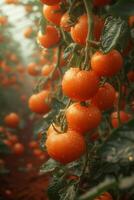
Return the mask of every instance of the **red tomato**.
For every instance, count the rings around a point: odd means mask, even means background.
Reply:
[[[92,130],[92,129],[97,128],[98,125],[100,124],[102,116],[100,111],[96,106],[92,105],[87,106],[83,106],[79,103],[73,103],[66,111],[66,115],[68,127],[69,128],[72,130],[74,130],[81,133],[85,133]]]
[[[43,91],[40,92],[40,93],[32,95],[29,100],[29,107],[31,110],[31,111],[39,114],[43,114],[47,113],[50,109],[50,107],[46,101],[49,95],[49,91],[45,90]]]
[[[71,27],[71,36],[74,42],[75,42],[81,45],[85,45],[88,31],[88,22],[87,15],[85,14],[81,16],[80,17],[78,21],[74,27]],[[94,29],[93,31],[95,39],[98,40],[100,39],[100,37],[104,24],[104,20],[98,16],[94,16]]]
[[[31,149],[38,148],[38,146],[39,146],[37,141],[32,140],[32,141],[29,142],[29,146]]]
[[[62,1],[63,0],[40,0],[43,4],[50,5],[54,5]]]
[[[108,83],[105,83],[102,87],[101,86],[95,95],[92,99],[92,103],[96,105],[100,110],[106,110],[112,108],[114,104],[116,96],[116,92],[112,85]]]
[[[45,144],[47,148],[47,153],[48,151],[49,156],[58,161],[62,163],[62,164],[66,164],[76,160],[80,158],[85,152],[86,146],[84,138],[82,135],[75,131],[69,130],[65,133],[61,133],[59,134],[54,130],[50,129],[53,131],[51,133],[49,129],[49,134],[48,136]]]
[[[43,13],[45,18],[50,22],[51,22],[56,25],[60,25],[61,18],[63,14],[59,5],[59,4],[52,6],[44,5],[43,8]]]
[[[131,119],[131,115],[127,113],[124,111],[120,111],[120,117],[121,123],[126,123]],[[113,127],[116,128],[119,126],[118,120],[118,116],[117,112],[113,112],[111,115],[111,122]]]
[[[40,31],[38,34],[37,39],[41,46],[45,47],[46,48],[50,48],[55,46],[60,40],[60,35],[56,28],[53,26],[47,25],[45,30],[45,34],[42,34]]]
[[[99,80],[95,73],[93,71],[89,71],[81,70],[78,68],[70,68],[70,69],[66,71],[65,75],[63,77],[62,83],[62,87],[63,93],[72,99],[80,101],[84,101],[89,99],[97,92],[99,85]]]
[[[16,155],[22,155],[24,152],[24,148],[23,144],[19,143],[16,143],[13,147],[13,153]]]
[[[17,128],[20,122],[20,118],[18,114],[16,113],[12,113],[8,114],[6,117],[5,115],[4,121],[6,125],[12,128]]]
[[[115,75],[120,71],[123,66],[123,58],[120,53],[116,50],[113,50],[106,54],[102,54],[104,53],[98,51],[92,56],[91,61],[91,66],[94,71],[100,76],[111,77]]]

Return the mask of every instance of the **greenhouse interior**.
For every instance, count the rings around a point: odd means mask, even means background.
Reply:
[[[0,200],[123,200],[134,200],[134,0],[19,0],[0,0]]]

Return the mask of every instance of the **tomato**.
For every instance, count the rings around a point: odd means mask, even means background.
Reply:
[[[87,15],[85,14],[81,16],[80,17],[78,21],[74,27],[71,27],[71,36],[74,42],[75,42],[81,45],[85,45],[86,41],[87,34],[88,30]]]
[[[49,91],[45,90],[43,91],[40,92],[40,93],[32,95],[29,100],[29,107],[31,110],[31,111],[39,114],[43,114],[47,113],[50,109],[50,107],[46,101],[47,101],[49,95]]]
[[[16,155],[22,155],[24,152],[24,148],[23,144],[19,143],[16,143],[13,147],[13,153]]]
[[[31,149],[38,148],[38,146],[39,146],[37,141],[32,140],[32,141],[29,142],[29,146]]]
[[[130,27],[133,27],[134,25],[134,16],[130,16],[129,19],[129,21],[128,22]]]
[[[40,0],[43,4],[50,5],[54,5],[62,1],[60,0]]]
[[[71,29],[69,22],[69,18],[70,20],[68,13],[65,13],[62,17],[60,23],[60,27],[62,27],[64,31],[69,32]]]
[[[75,42],[81,45],[85,45],[88,31],[88,22],[87,15],[85,14],[81,16],[80,17],[78,21],[74,27],[71,27],[71,36],[74,42]],[[96,40],[99,40],[100,38],[101,33],[104,25],[104,20],[101,18],[97,16],[94,16],[94,28],[93,33]]]
[[[17,142],[18,142],[18,137],[16,135],[12,135],[8,137],[9,141],[11,141],[12,144],[13,142],[13,144]]]
[[[96,105],[100,110],[105,110],[109,109],[113,107],[116,96],[116,92],[112,85],[108,83],[105,83],[102,87],[101,86],[95,95],[92,99],[92,103]]]
[[[53,71],[54,67],[53,65],[44,65],[41,71],[41,75],[43,76],[47,76]]]
[[[80,101],[84,101],[89,99],[97,92],[99,85],[99,80],[95,73],[93,71],[89,71],[81,70],[78,68],[69,68],[71,69],[67,70],[63,77],[62,84],[62,89],[64,94],[72,99]]]
[[[60,25],[60,21],[63,14],[59,5],[59,4],[52,6],[44,5],[43,8],[43,12],[44,16],[48,21],[53,23],[54,24],[59,26]]]
[[[94,71],[100,76],[111,77],[115,75],[120,71],[123,66],[123,58],[120,53],[116,50],[113,50],[106,54],[102,54],[104,53],[97,51],[96,54],[95,52],[91,58],[91,66]]]
[[[66,111],[66,116],[68,127],[69,128],[72,130],[74,130],[81,133],[85,133],[92,130],[92,129],[97,128],[101,121],[101,117],[102,118],[100,110],[95,106],[94,105],[84,106],[79,103],[73,103]]]
[[[93,5],[97,7],[101,7],[106,5],[112,2],[110,1],[112,0],[93,0]]]
[[[32,36],[33,32],[33,31],[32,27],[28,27],[24,30],[23,34],[25,38],[30,38]]]
[[[20,118],[18,114],[16,113],[12,113],[8,114],[6,117],[5,115],[4,121],[7,126],[13,128],[17,128],[18,127],[20,122]]]
[[[40,31],[38,34],[37,39],[41,46],[46,47],[44,48],[49,48],[54,47],[58,42],[59,44],[60,39],[60,35],[57,29],[53,26],[48,25],[47,27],[46,25],[45,34],[42,34]]]
[[[44,153],[39,149],[37,148],[33,150],[33,154],[38,157],[39,157]]]
[[[110,193],[106,192],[105,192],[98,197],[93,200],[113,200],[113,199]]]
[[[28,63],[27,70],[29,75],[34,76],[38,76],[39,74],[39,69],[36,63],[30,63],[29,65]]]
[[[45,144],[48,152],[49,156],[58,161],[62,163],[62,164],[66,164],[76,160],[80,158],[85,152],[86,146],[84,138],[82,135],[75,131],[69,130],[67,132],[63,133],[59,133],[59,134],[54,130],[52,130],[52,134],[49,133]]]
[[[134,82],[134,71],[132,70],[127,73],[127,77],[130,82]]]
[[[119,112],[120,116],[121,123],[125,123],[129,121],[131,119],[131,115],[125,112],[125,111],[121,111]],[[119,126],[118,119],[118,113],[117,112],[113,112],[111,115],[111,122],[113,127],[116,128]]]

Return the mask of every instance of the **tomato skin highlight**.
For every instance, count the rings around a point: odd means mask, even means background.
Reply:
[[[60,39],[60,35],[56,28],[53,26],[48,25],[45,30],[45,33],[43,34],[40,32],[38,33],[37,40],[40,45],[46,48],[51,48],[55,46],[55,45],[59,43]]]
[[[105,83],[102,87],[101,86],[95,95],[92,99],[92,103],[97,106],[100,110],[106,110],[112,108],[114,104],[116,96],[116,92],[112,85],[108,83]]]
[[[122,124],[126,123],[130,120],[132,116],[124,111],[120,111],[119,114],[120,112],[120,119]],[[119,125],[118,120],[118,116],[117,112],[113,112],[111,115],[111,121],[112,125],[114,128],[118,128]]]
[[[59,5],[59,4],[51,6],[45,5],[43,7],[43,14],[46,19],[50,22],[51,22],[56,25],[60,26],[60,22],[63,14]]]
[[[92,69],[96,72],[98,76],[111,77],[115,75],[120,71],[123,66],[123,58],[120,53],[116,50],[113,50],[106,54],[102,54],[104,53],[98,51],[94,53],[92,57],[91,58],[91,65]]]
[[[93,95],[94,96],[97,91],[99,87],[99,80],[97,76],[93,71],[89,71],[81,70],[78,68],[69,68],[71,69],[67,70],[63,77],[62,84],[62,89],[64,94],[74,100],[83,101],[90,99]]]
[[[69,163],[78,159],[85,153],[86,147],[85,141],[83,136],[79,133],[75,131],[69,130],[65,133],[56,133],[56,131],[51,129],[52,132],[50,134],[50,130],[45,144],[48,152],[49,156],[63,164],[65,164]]]
[[[96,106],[92,105],[87,106],[83,106],[79,103],[73,103],[66,111],[66,116],[68,127],[69,129],[77,131],[84,134],[85,133],[92,130],[92,129],[97,128],[101,121],[102,116],[100,111]]]
[[[49,95],[49,91],[45,90],[41,91],[40,93],[32,95],[29,99],[29,102],[28,102],[30,110],[33,112],[40,114],[44,114],[48,112],[50,109],[50,105],[49,107],[48,103],[45,102]]]

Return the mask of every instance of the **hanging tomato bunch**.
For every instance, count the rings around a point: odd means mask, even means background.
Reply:
[[[35,93],[29,98],[29,107],[31,111],[37,114],[43,115],[42,124],[40,128],[42,135],[41,144],[42,148],[46,150],[50,158],[45,165],[43,165],[42,172],[53,172],[53,179],[48,189],[48,195],[49,199],[70,200],[77,199],[81,200],[92,199],[111,200],[117,198],[117,190],[118,192],[118,199],[123,199],[124,193],[120,193],[124,189],[121,184],[127,174],[131,178],[134,161],[132,143],[132,130],[134,131],[133,119],[134,115],[133,110],[134,93],[133,76],[134,72],[133,47],[133,41],[134,37],[133,32],[134,24],[131,7],[133,3],[128,3],[124,1],[100,0],[81,0],[77,1],[69,0],[57,0],[53,1],[41,0],[42,10],[42,17],[40,23],[40,29],[37,35],[37,41],[41,49],[41,53],[45,59],[44,65],[41,69],[37,70],[33,66],[28,68],[31,75],[40,77],[34,89]],[[123,162],[127,163],[127,172],[124,172]],[[125,6],[129,8],[131,12],[125,10]],[[112,188],[116,186],[116,192]],[[119,179],[118,184],[115,178]],[[75,177],[73,180],[69,177]],[[109,177],[108,181],[104,179]],[[118,177],[122,176],[123,180]]]

